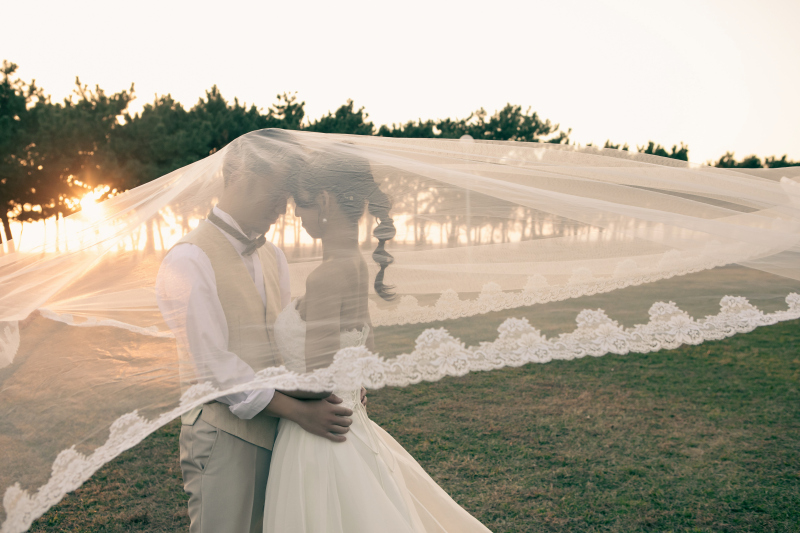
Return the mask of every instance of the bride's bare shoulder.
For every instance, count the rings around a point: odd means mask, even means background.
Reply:
[[[306,285],[307,293],[314,293],[331,294],[350,289],[349,285],[357,272],[357,268],[353,261],[343,260],[334,260],[330,261],[325,261],[310,273],[306,280]]]

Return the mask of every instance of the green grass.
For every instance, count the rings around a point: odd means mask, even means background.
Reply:
[[[800,531],[800,320],[763,328],[722,341],[645,355],[634,354],[529,365],[403,388],[371,391],[369,405],[371,417],[393,435],[454,498],[495,532],[684,531]],[[188,524],[178,462],[178,425],[175,421],[105,467],[86,484],[36,522],[31,531],[187,531]]]

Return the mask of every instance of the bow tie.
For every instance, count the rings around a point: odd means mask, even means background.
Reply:
[[[252,255],[255,251],[257,249],[266,243],[266,239],[263,234],[253,239],[247,237],[225,222],[211,211],[208,216],[207,219],[215,225],[245,245],[245,248],[241,255],[247,256]]]

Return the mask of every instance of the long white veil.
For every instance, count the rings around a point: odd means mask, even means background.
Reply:
[[[0,477],[2,533],[22,531],[105,463],[178,416],[225,393],[263,388],[329,390],[351,386],[400,386],[480,370],[610,353],[642,353],[718,339],[800,316],[800,168],[727,170],[616,150],[538,143],[404,139],[263,130],[247,134],[209,157],[64,219],[62,231],[45,235],[34,245],[0,254]],[[395,299],[381,299],[370,282],[369,310],[375,333],[375,354],[363,348],[344,349],[329,363],[302,374],[288,372],[275,357],[258,369],[253,380],[224,389],[196,368],[187,387],[187,361],[156,303],[156,280],[164,255],[208,216],[232,179],[271,180],[280,174],[296,188],[311,174],[340,183],[359,179],[355,194],[338,189],[339,201],[356,203],[360,246],[372,278],[394,287]],[[284,252],[289,264],[292,297],[303,295],[309,274],[322,263],[322,245],[303,232],[292,201],[266,237]],[[378,189],[386,200],[379,211],[370,208]],[[390,218],[395,231],[374,231]]]

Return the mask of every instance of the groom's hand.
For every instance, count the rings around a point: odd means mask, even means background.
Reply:
[[[323,437],[334,442],[342,442],[346,440],[344,434],[348,432],[351,424],[353,411],[341,405],[342,399],[333,394],[323,400],[304,401],[301,411],[296,421],[302,428],[310,433]]]

